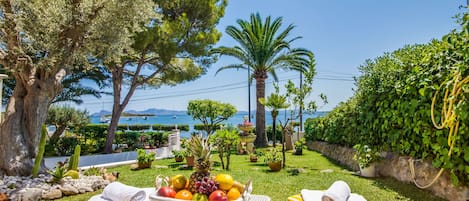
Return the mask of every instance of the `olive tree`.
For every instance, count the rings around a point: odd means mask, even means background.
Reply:
[[[48,113],[46,120],[46,124],[55,125],[56,129],[50,138],[51,142],[56,142],[59,138],[62,133],[69,127],[82,127],[86,125],[90,122],[89,113],[85,110],[79,110],[69,106],[51,106]]]
[[[204,129],[209,137],[214,131],[215,133],[216,127],[221,126],[218,124],[224,121],[233,116],[237,112],[236,108],[232,105],[228,103],[223,103],[211,100],[206,99],[204,100],[193,100],[189,102],[187,109],[187,114],[191,116],[195,119],[199,120],[204,124]]]
[[[133,41],[132,48],[122,48],[121,51],[126,53],[122,58],[108,58],[108,55],[101,55],[104,60],[103,65],[111,72],[113,89],[113,106],[110,124],[106,141],[105,153],[112,153],[112,145],[119,120],[123,111],[130,101],[136,90],[140,88],[158,88],[164,85],[173,86],[185,82],[195,80],[205,73],[206,69],[214,60],[207,52],[221,37],[215,26],[223,15],[227,0],[154,0],[159,7],[155,11],[160,18],[143,26],[144,31],[128,37]]]
[[[96,66],[90,64],[91,59],[104,54],[111,58],[121,58],[124,50],[132,44],[127,36],[138,31],[143,23],[148,23],[154,14],[154,2],[149,0],[79,0],[63,1],[47,0],[37,1],[15,0],[0,0],[0,65],[11,74],[16,83],[7,104],[4,121],[0,126],[0,174],[29,176],[33,165],[32,160],[36,153],[42,124],[45,122],[50,103],[63,89],[62,80],[76,68],[92,69]]]

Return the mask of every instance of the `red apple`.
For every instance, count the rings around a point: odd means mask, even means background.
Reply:
[[[228,197],[227,197],[226,193],[221,190],[216,190],[212,192],[209,197],[209,201],[228,201]]]
[[[157,191],[157,195],[160,196],[165,197],[169,197],[174,198],[176,194],[176,191],[170,187],[166,186],[163,187],[162,187]]]

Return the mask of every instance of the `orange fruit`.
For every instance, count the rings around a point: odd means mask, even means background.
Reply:
[[[187,183],[188,183],[188,179],[183,175],[176,175],[172,177],[171,177],[169,181],[169,185],[171,186],[177,191],[185,188]]]
[[[230,201],[238,199],[241,195],[240,190],[239,192],[238,188],[234,187],[230,189],[227,194],[228,200]]]
[[[226,191],[230,190],[230,189],[233,185],[234,181],[231,175],[225,174],[219,174],[215,177],[215,181],[219,183],[219,188]]]
[[[191,192],[185,189],[178,191],[175,196],[176,199],[188,200],[192,200],[193,195],[192,194]]]

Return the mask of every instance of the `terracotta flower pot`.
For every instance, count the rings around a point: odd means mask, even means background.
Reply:
[[[271,170],[272,172],[276,172],[280,171],[282,167],[281,168],[282,164],[282,161],[276,161],[274,162],[270,162],[267,164]]]
[[[181,156],[177,156],[176,158],[175,156],[175,161],[177,162],[181,162],[185,159]]]
[[[194,156],[186,156],[186,160],[187,166],[192,167],[194,166],[194,158],[195,160]]]
[[[138,162],[138,168],[141,169],[150,168],[152,164],[152,161],[148,162]]]

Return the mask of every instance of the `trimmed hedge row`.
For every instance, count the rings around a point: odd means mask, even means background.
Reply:
[[[462,28],[451,32],[440,40],[435,40],[427,44],[407,46],[391,53],[387,53],[373,60],[368,60],[360,68],[362,74],[356,81],[357,89],[355,95],[346,102],[340,104],[324,117],[306,120],[305,125],[306,137],[310,140],[317,140],[351,147],[356,144],[368,144],[385,150],[397,152],[404,155],[430,160],[436,168],[445,168],[449,172],[454,183],[460,182],[468,184],[469,180],[469,88],[468,84],[461,86],[464,91],[459,98],[454,110],[459,116],[460,123],[458,136],[451,136],[455,143],[451,156],[448,156],[450,148],[448,141],[449,129],[436,129],[431,120],[431,111],[432,99],[437,90],[441,91],[436,98],[435,111],[436,120],[441,119],[442,103],[444,96],[443,90],[447,88],[452,89],[451,81],[457,71],[463,79],[469,75],[469,16],[466,12],[461,19]]]
[[[89,125],[79,128],[71,128],[71,132],[76,136],[80,136],[80,138],[69,136],[62,137],[56,142],[49,142],[46,147],[46,156],[69,155],[73,152],[73,148],[78,144],[81,144],[82,150],[82,154],[100,153],[103,152],[105,146],[108,126],[104,124],[87,124]],[[146,140],[145,143],[152,146],[160,146],[168,141],[168,136],[175,127],[175,125],[170,125],[152,124],[154,125],[134,124],[130,125],[124,124],[119,124],[117,130],[114,144],[127,144],[130,150],[131,149],[143,147],[141,136],[143,135]],[[186,124],[182,125],[177,125],[178,129],[185,131],[189,131],[189,125]],[[152,131],[149,131],[151,127]]]

